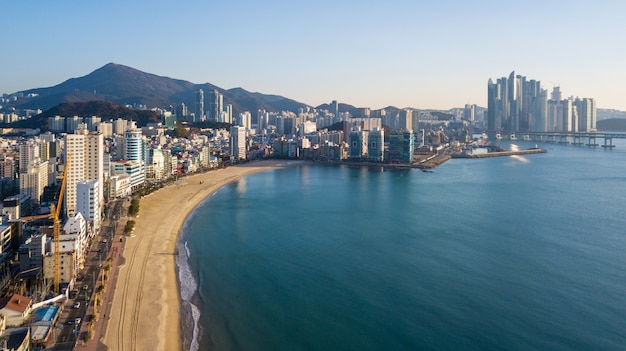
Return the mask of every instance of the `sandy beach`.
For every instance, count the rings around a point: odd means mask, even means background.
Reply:
[[[180,294],[177,279],[175,261],[175,248],[180,229],[189,213],[205,198],[224,185],[247,175],[258,172],[297,165],[301,161],[281,161],[269,160],[254,162],[182,178],[178,183],[164,188],[141,199],[140,208],[133,235],[126,238],[126,245],[123,254],[125,260],[120,269],[108,318],[108,322],[102,342],[111,350],[183,350],[180,317]]]

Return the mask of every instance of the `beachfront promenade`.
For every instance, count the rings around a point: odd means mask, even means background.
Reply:
[[[105,246],[110,248],[107,251],[106,255],[103,259],[97,258],[95,254],[88,258],[88,270],[100,273],[94,279],[94,291],[102,284],[105,288],[102,294],[102,303],[97,307],[98,313],[98,318],[94,319],[91,338],[87,337],[89,328],[89,324],[91,316],[95,315],[95,292],[92,296],[86,311],[84,319],[78,334],[76,345],[76,349],[90,351],[106,351],[108,348],[100,341],[106,329],[109,312],[112,307],[112,298],[117,280],[118,270],[125,260],[122,256],[126,240],[124,233],[124,227],[128,219],[126,215],[128,210],[128,202],[125,200],[118,200],[111,203],[107,216],[102,225],[103,231],[107,231],[105,236],[109,242],[105,243],[101,242],[95,243],[96,246]],[[101,270],[101,266],[108,264],[111,269],[106,273]],[[103,274],[109,277],[103,283]]]

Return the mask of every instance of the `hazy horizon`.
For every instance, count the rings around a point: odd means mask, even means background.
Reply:
[[[210,3],[195,1],[180,3],[154,1],[77,3],[64,0],[50,3],[9,2],[3,5],[6,28],[13,29],[4,41],[7,51],[0,61],[5,69],[0,79],[0,93],[13,93],[24,90],[54,86],[68,79],[84,76],[109,62],[130,66],[145,72],[200,84],[209,82],[225,89],[241,87],[249,91],[280,95],[314,106],[335,100],[356,106],[377,109],[391,105],[424,109],[447,109],[467,104],[487,105],[487,81],[509,75],[511,71],[542,82],[544,90],[559,85],[564,96],[595,98],[598,107],[626,111],[626,102],[621,95],[626,89],[626,74],[621,61],[625,53],[621,37],[626,29],[620,15],[626,10],[626,3],[602,1],[589,5],[561,1],[543,2],[532,0],[521,5],[488,1],[463,2],[459,1],[426,2],[396,1],[387,2],[273,1],[269,4],[249,1]]]

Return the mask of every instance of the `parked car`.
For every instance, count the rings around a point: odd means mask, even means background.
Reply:
[[[73,306],[73,308],[77,309],[80,308],[81,304],[80,302],[75,302]]]
[[[75,324],[77,324],[77,325],[81,323],[81,318],[76,318],[75,320]]]

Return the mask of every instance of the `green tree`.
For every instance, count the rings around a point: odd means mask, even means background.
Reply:
[[[108,279],[108,275],[111,268],[112,267],[108,264],[102,269],[104,270],[104,274],[103,276],[104,280],[107,280]]]
[[[128,212],[129,216],[135,216],[138,214],[139,210],[139,199],[137,198],[133,198],[131,201],[131,203],[128,209]]]
[[[135,222],[136,221],[130,220],[126,223],[124,230],[124,233],[127,234],[131,233],[134,230]]]

